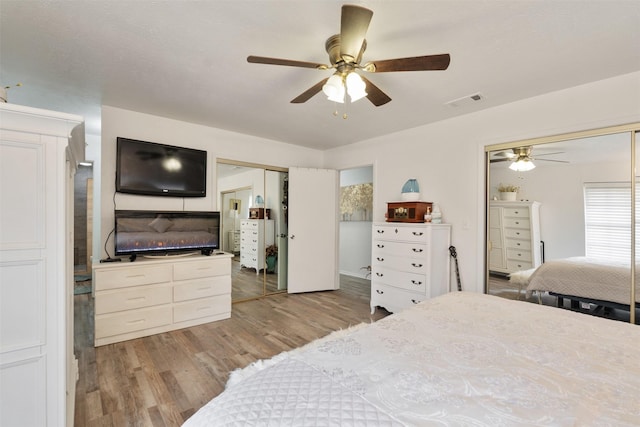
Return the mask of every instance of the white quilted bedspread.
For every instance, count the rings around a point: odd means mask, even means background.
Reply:
[[[226,390],[202,408],[183,425],[190,427],[213,426],[509,426],[637,426],[640,422],[640,327],[550,307],[485,295],[461,292],[448,294],[422,303],[369,325],[335,333],[299,349],[235,372]]]

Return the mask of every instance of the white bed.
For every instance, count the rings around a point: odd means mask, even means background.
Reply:
[[[535,291],[548,292],[568,297],[575,297],[579,299],[594,300],[603,303],[611,302],[616,304],[629,306],[630,301],[631,271],[629,262],[604,260],[584,257],[572,257],[568,258],[547,261],[535,270],[529,277],[527,288],[527,297]],[[636,292],[636,302],[640,302],[640,292]]]
[[[640,342],[640,327],[633,325],[525,302],[459,291],[432,299],[368,325],[360,325],[315,341],[302,348],[233,372],[225,390],[185,422],[184,427],[221,426],[492,426],[637,426],[640,419],[640,364],[638,357]]]

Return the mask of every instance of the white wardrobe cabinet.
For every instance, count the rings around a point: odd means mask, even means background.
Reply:
[[[489,271],[497,273],[506,274],[538,267],[542,261],[542,251],[540,235],[539,202],[523,202],[491,201],[489,212]]]
[[[0,426],[73,426],[74,414],[75,388],[78,370],[73,351],[73,285],[73,178],[78,162],[84,159],[84,126],[82,117],[4,103],[0,105]]]

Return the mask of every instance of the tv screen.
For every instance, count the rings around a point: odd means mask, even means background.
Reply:
[[[206,191],[207,151],[161,144],[118,137],[117,142],[116,175],[116,192],[146,195],[182,197],[206,197]]]
[[[220,228],[220,213],[216,211],[208,212],[164,211],[115,210],[115,255],[173,254],[197,251],[209,253],[220,248],[219,240]]]

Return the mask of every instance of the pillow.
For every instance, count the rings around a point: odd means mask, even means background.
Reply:
[[[155,230],[160,233],[164,232],[172,226],[174,224],[168,219],[159,217],[150,222],[149,225],[150,226]]]

